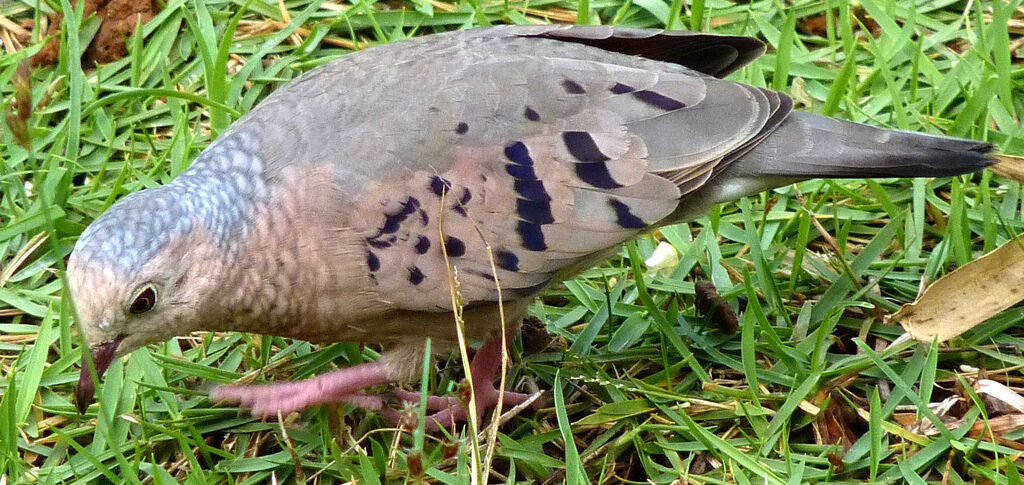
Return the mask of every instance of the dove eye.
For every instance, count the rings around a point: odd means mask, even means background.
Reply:
[[[143,288],[134,299],[129,307],[129,313],[134,314],[141,314],[147,312],[152,309],[156,302],[156,292],[152,286],[148,286]]]

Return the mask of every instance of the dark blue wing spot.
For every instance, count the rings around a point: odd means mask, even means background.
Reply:
[[[646,224],[643,220],[631,213],[629,206],[617,199],[613,198],[608,198],[608,204],[615,210],[618,226],[628,229],[638,229],[646,227]]]
[[[467,133],[469,128],[468,124],[464,122],[459,122],[456,128],[456,133],[461,134],[459,135],[465,134]]]
[[[514,272],[519,271],[519,258],[515,253],[504,250],[499,250],[495,252],[496,264],[503,269]]]
[[[429,217],[425,210],[421,209],[419,209],[419,213],[421,220],[422,225],[425,226],[429,223]]]
[[[409,196],[403,204],[403,207],[401,213],[406,217],[414,213],[420,207],[420,202],[415,197]]]
[[[542,181],[538,180],[522,180],[518,179],[514,181],[514,189],[519,196],[527,200],[542,201],[548,201],[553,200],[547,192]]]
[[[566,79],[562,81],[562,86],[565,91],[570,94],[585,94],[586,90],[578,83],[572,80]]]
[[[449,257],[462,257],[465,253],[465,244],[458,238],[451,236],[446,237],[444,242],[446,251]]]
[[[471,274],[476,275],[487,279],[491,281],[495,281],[495,277],[493,275],[488,272],[472,270],[466,270]],[[466,306],[465,305],[464,309],[470,307]]]
[[[384,225],[380,229],[380,234],[394,233],[399,229],[403,218],[399,219],[398,215],[391,215],[386,217]]]
[[[430,188],[433,193],[439,197],[447,190],[451,190],[451,185],[449,181],[445,179],[438,176],[432,176],[430,183]]]
[[[518,141],[506,146],[504,150],[504,154],[509,160],[518,165],[529,166],[533,165],[533,161],[529,153],[528,147],[523,143]]]
[[[524,114],[527,120],[534,121],[539,121],[540,117],[538,112],[533,109],[529,107],[526,107]]]
[[[368,245],[374,248],[379,249],[383,249],[391,247],[391,243],[387,241],[382,241],[374,238],[370,238],[366,240]]]
[[[606,163],[575,163],[576,175],[583,181],[596,188],[611,189],[622,187],[622,185],[616,182],[610,174]]]
[[[390,214],[386,214],[384,225],[380,228],[379,233],[374,237],[378,237],[382,235],[397,232],[403,222],[412,214],[416,212],[420,205],[418,199],[412,197],[408,197],[398,212]]]
[[[472,193],[469,189],[464,187],[462,196],[457,203],[452,206],[452,210],[457,213],[463,216],[468,216],[466,206],[472,197]]]
[[[532,166],[510,164],[506,164],[505,167],[507,173],[515,179],[526,180],[538,180]]]
[[[686,107],[684,103],[656,92],[647,90],[633,92],[633,96],[644,103],[663,110],[668,111],[680,109]]]
[[[633,92],[634,88],[628,85],[621,83],[617,83],[609,90],[615,94],[623,94]]]
[[[367,251],[366,255],[366,259],[368,267],[371,272],[374,272],[380,269],[380,262],[378,257],[371,251]]]
[[[554,222],[549,201],[545,200],[531,200],[516,198],[517,208],[517,212],[521,219],[528,222],[536,224],[550,224]]]
[[[525,221],[520,221],[517,225],[517,233],[519,234],[523,247],[529,250],[536,251],[543,251],[547,248],[543,233],[540,225]]]
[[[428,251],[431,246],[430,240],[426,237],[422,235],[418,237],[417,243],[414,247],[417,254],[424,254]]]
[[[611,159],[602,153],[590,133],[583,131],[567,131],[562,133],[563,140],[570,154],[578,160],[582,162],[604,162]]]
[[[413,266],[407,268],[409,273],[408,279],[413,285],[417,285],[421,283],[426,277],[418,267]]]

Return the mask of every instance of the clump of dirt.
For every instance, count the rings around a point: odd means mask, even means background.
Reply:
[[[827,37],[827,21],[825,13],[801,19],[797,24],[797,30],[806,35],[816,35],[822,37]],[[862,26],[874,37],[878,38],[881,32],[881,28],[877,22],[872,18],[863,7],[855,7],[852,13],[854,18],[850,20],[854,30],[860,30]]]
[[[83,56],[83,65],[90,66],[100,63],[108,63],[124,57],[127,53],[125,41],[135,30],[137,23],[144,24],[151,20],[159,10],[153,0],[85,0],[84,14],[86,18],[95,13],[101,20],[101,26]],[[47,36],[51,41],[33,57],[32,62],[35,66],[56,64],[59,55],[60,45],[59,32],[64,14],[50,14]],[[79,1],[75,0],[71,3],[77,6]]]

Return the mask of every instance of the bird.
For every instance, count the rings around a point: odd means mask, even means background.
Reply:
[[[787,94],[723,79],[764,53],[767,46],[753,37],[601,26],[487,26],[425,36],[355,51],[309,71],[274,91],[212,142],[183,173],[165,185],[126,195],[87,227],[76,242],[67,266],[69,287],[89,352],[83,361],[76,402],[83,413],[110,362],[143,346],[198,331],[241,331],[322,342],[378,343],[385,349],[380,359],[300,381],[216,387],[210,399],[247,408],[254,416],[269,417],[330,403],[349,403],[396,419],[392,401],[420,401],[399,388],[419,376],[427,337],[436,349],[453,349],[460,340],[452,310],[460,310],[467,340],[483,343],[469,367],[478,411],[526,402],[527,394],[497,390],[494,381],[506,344],[540,291],[604,260],[625,242],[665,225],[698,219],[716,204],[813,178],[934,177],[972,173],[994,163],[990,143],[874,127],[795,110]],[[470,413],[458,398],[436,398],[428,401],[430,429],[466,421]]]

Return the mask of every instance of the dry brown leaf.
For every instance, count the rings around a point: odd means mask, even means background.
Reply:
[[[1020,181],[1024,181],[1024,157],[1011,155],[999,154],[995,156],[1000,162],[988,168],[998,175]]]
[[[1024,415],[1024,398],[1014,390],[998,382],[988,379],[981,379],[973,384],[974,390],[985,399],[987,409],[990,414],[995,412],[1007,414],[1005,413],[1015,412],[1015,414]]]
[[[946,425],[947,429],[954,429],[961,425],[961,420],[953,413],[954,409],[961,401],[960,396],[949,396],[942,401],[930,403],[928,407],[939,417],[940,421]],[[933,422],[929,418],[913,415],[917,417],[912,423],[903,425],[905,429],[914,433],[925,436],[938,436],[940,432]]]
[[[961,334],[1024,299],[1024,241],[1018,236],[995,250],[957,269],[934,282],[915,302],[905,305],[887,320],[891,323],[898,323],[916,340],[924,342],[938,341],[942,342]]]
[[[1008,433],[1024,427],[1024,415],[1020,414],[1008,414],[988,419],[987,423],[990,430],[995,434],[1000,435]],[[980,430],[985,430],[986,421],[980,420],[973,426],[973,429]]]

